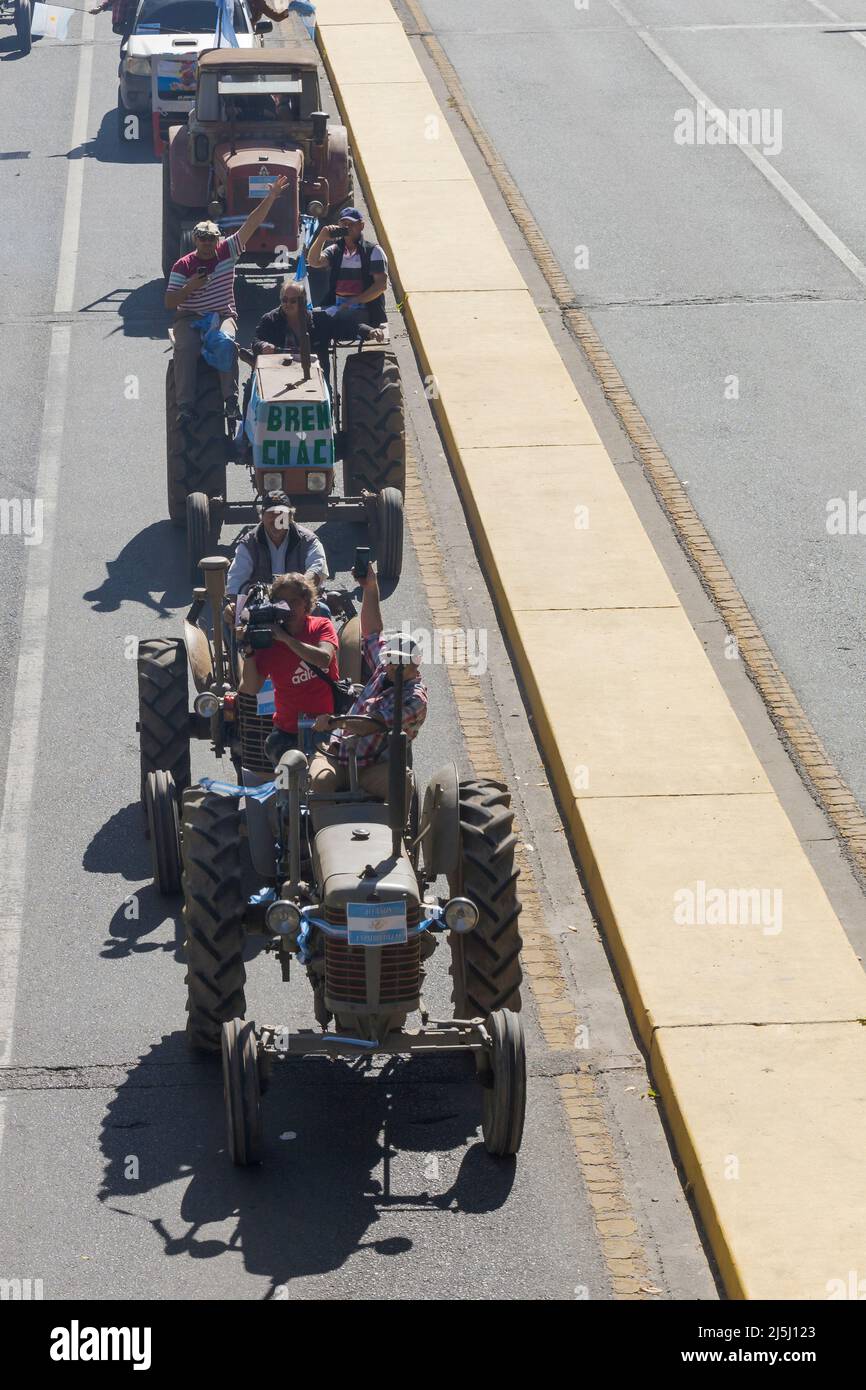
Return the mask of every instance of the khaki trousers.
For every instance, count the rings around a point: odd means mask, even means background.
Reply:
[[[198,358],[201,354],[202,337],[199,331],[191,326],[197,315],[178,314],[173,325],[175,392],[178,409],[193,409],[196,402],[196,383]],[[237,354],[235,354],[233,371],[219,373],[223,399],[238,395],[238,375]],[[229,337],[237,338],[237,321],[230,315],[220,316],[217,327]]]

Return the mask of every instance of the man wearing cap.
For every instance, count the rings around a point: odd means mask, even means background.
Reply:
[[[321,228],[309,249],[307,263],[313,269],[329,270],[329,284],[322,308],[314,311],[314,341],[327,379],[329,375],[328,346],[332,341],[358,338],[362,326],[378,327],[387,321],[384,296],[387,285],[388,263],[381,247],[364,239],[364,218],[358,209],[349,208],[342,211],[339,225],[327,225]]]
[[[301,573],[278,575],[271,586],[270,597],[273,606],[286,614],[272,629],[273,639],[271,646],[255,651],[248,645],[243,648],[244,662],[239,692],[257,695],[268,677],[273,681],[275,711],[272,731],[266,742],[266,751],[275,766],[286,750],[298,747],[298,719],[301,714],[314,715],[334,709],[333,684],[340,677],[337,663],[338,637],[331,619],[311,614],[316,594],[315,586]]]
[[[349,751],[345,739],[358,734],[355,745],[359,785],[373,796],[387,800],[389,735],[394,723],[395,705],[395,682],[398,665],[404,669],[402,728],[412,742],[426,719],[428,702],[427,690],[419,675],[420,653],[410,639],[399,634],[384,636],[377,579],[371,565],[366,577],[357,581],[364,590],[360,616],[363,655],[374,673],[345,715],[323,714],[316,719],[315,727],[318,732],[334,731],[325,753],[316,753],[310,764],[310,791],[321,796],[349,789]],[[352,723],[355,715],[380,722],[381,732],[370,730],[369,724]]]
[[[217,328],[233,341],[236,337],[237,325],[234,292],[235,265],[246,245],[288,183],[286,176],[279,176],[237,232],[225,239],[221,238],[218,226],[213,221],[200,221],[193,229],[194,251],[176,261],[169,276],[165,297],[165,307],[177,314],[173,325],[175,389],[179,424],[190,427],[195,419],[197,364],[202,342],[200,331],[193,326],[195,320],[215,311],[218,316]],[[235,352],[232,369],[219,374],[227,418],[231,421],[239,419],[237,357]]]
[[[233,627],[237,597],[258,582],[270,584],[275,576],[290,573],[300,573],[314,584],[317,594],[327,576],[328,568],[324,547],[311,529],[296,524],[291,500],[285,493],[274,492],[264,495],[260,523],[239,540],[226,580],[226,621]]]

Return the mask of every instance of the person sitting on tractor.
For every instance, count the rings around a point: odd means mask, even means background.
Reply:
[[[257,326],[251,347],[254,355],[279,353],[289,351],[300,352],[304,328],[312,342],[313,328],[312,317],[307,308],[306,294],[303,284],[295,278],[287,277],[282,284],[279,305],[261,318]]]
[[[315,533],[309,528],[297,525],[294,520],[294,509],[286,493],[274,492],[265,495],[261,508],[261,521],[239,540],[226,580],[226,605],[223,617],[230,628],[235,627],[236,602],[239,595],[247,593],[251,586],[258,582],[270,584],[276,576],[288,573],[300,573],[314,585],[318,605],[318,593],[328,575],[328,566],[324,548]],[[324,609],[323,616],[328,616],[328,610]]]
[[[329,383],[328,347],[332,341],[357,339],[365,327],[379,327],[387,322],[384,296],[388,281],[388,262],[381,248],[363,237],[365,223],[361,212],[353,207],[342,211],[339,225],[326,225],[319,230],[308,251],[307,262],[311,269],[328,269],[329,287],[321,308],[314,311],[314,342],[326,379]]]
[[[165,295],[165,307],[177,313],[173,324],[175,389],[179,424],[188,428],[195,420],[197,366],[202,344],[201,333],[193,326],[196,319],[215,311],[218,316],[217,327],[229,338],[236,339],[237,325],[234,292],[235,265],[246,245],[289,183],[285,176],[279,176],[237,232],[223,240],[215,222],[201,221],[193,229],[194,251],[175,262],[170,274]],[[237,356],[235,352],[232,370],[219,373],[227,420],[235,422],[239,419]]]
[[[337,659],[338,637],[331,618],[313,616],[312,611],[316,598],[316,586],[304,575],[297,572],[276,576],[270,588],[271,602],[285,612],[285,617],[272,628],[274,641],[271,646],[255,651],[248,645],[243,648],[244,662],[239,692],[257,695],[269,676],[273,682],[275,711],[272,731],[266,741],[266,751],[275,767],[285,751],[298,747],[298,719],[301,714],[316,716],[334,711],[334,697],[331,682],[339,679]]]
[[[394,683],[399,665],[404,669],[402,728],[411,742],[417,735],[427,716],[428,692],[418,672],[421,657],[417,646],[406,636],[384,636],[377,579],[371,565],[365,578],[357,580],[363,590],[360,618],[363,654],[373,674],[346,714],[323,713],[314,721],[317,732],[334,731],[326,751],[314,755],[309,770],[310,792],[321,795],[347,790],[349,785],[349,750],[346,739],[358,734],[355,746],[359,786],[371,795],[386,800],[388,789],[389,735],[394,723],[395,703]],[[381,732],[371,731],[368,724],[353,724],[353,716],[371,718],[381,723]]]

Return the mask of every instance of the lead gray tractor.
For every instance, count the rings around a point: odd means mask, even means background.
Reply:
[[[284,753],[272,784],[249,785],[245,799],[205,785],[189,788],[183,796],[183,880],[188,996],[187,1038],[194,1049],[221,1050],[229,1155],[238,1166],[258,1163],[263,1153],[261,1099],[273,1069],[292,1056],[315,1054],[341,1058],[471,1052],[482,1094],[482,1134],[487,1152],[500,1156],[516,1155],[522,1139],[526,1093],[525,1041],[520,1014],[520,938],[513,814],[506,786],[487,779],[459,780],[454,763],[444,766],[427,787],[420,816],[402,723],[402,669],[398,672],[395,727],[390,737],[387,802],[374,798],[360,787],[353,753],[349,765],[349,791],[325,796],[309,791],[307,757],[299,749]],[[278,1023],[257,1027],[246,1015],[244,946],[248,934],[257,934],[288,982],[292,969],[302,969],[309,980],[317,1029],[291,1029]],[[423,998],[426,965],[444,937],[450,949],[453,1018],[432,1019]],[[244,851],[258,882],[264,880],[270,889],[244,897]],[[440,876],[448,882],[447,897],[433,893]]]

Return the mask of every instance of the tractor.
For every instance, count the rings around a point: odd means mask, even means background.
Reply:
[[[299,521],[318,522],[336,518],[366,523],[375,541],[378,573],[383,580],[398,580],[402,566],[406,466],[404,406],[398,359],[390,348],[389,328],[364,328],[356,343],[330,345],[332,393],[306,336],[300,350],[256,357],[240,346],[238,355],[253,368],[243,430],[235,438],[225,421],[217,372],[199,359],[197,421],[191,428],[178,423],[173,413],[172,364],[167,371],[167,481],[169,518],[178,526],[185,526],[190,575],[195,583],[200,561],[218,542],[222,524],[251,503],[230,503],[227,498],[227,463],[247,468],[255,502],[267,492],[282,491],[291,497]],[[343,496],[336,495],[335,461],[343,465]],[[349,348],[339,385],[337,346]]]
[[[186,124],[169,127],[163,159],[162,266],[166,278],[177,258],[194,249],[190,229],[203,218],[215,221],[226,236],[241,226],[274,177],[284,175],[289,183],[272,221],[263,223],[251,239],[236,269],[239,275],[284,271],[299,247],[300,219],[305,214],[334,221],[352,200],[352,174],[345,126],[332,123],[321,107],[317,51],[297,15],[288,17],[295,22],[293,36],[277,48],[218,48],[203,53],[198,60],[195,100]]]
[[[182,804],[183,888],[188,1002],[187,1039],[193,1049],[221,1052],[229,1155],[236,1165],[257,1164],[263,1153],[261,1098],[275,1067],[293,1055],[343,1058],[472,1052],[482,1090],[482,1134],[487,1152],[500,1156],[516,1155],[522,1139],[526,1092],[525,1044],[520,1012],[519,910],[513,817],[507,788],[486,778],[460,781],[453,762],[442,768],[426,789],[420,819],[402,724],[403,668],[395,685],[395,720],[389,740],[388,800],[378,800],[360,788],[356,763],[350,752],[349,791],[323,796],[308,789],[308,757],[298,748],[284,754],[267,782],[234,789],[205,784],[186,789]],[[246,935],[256,935],[288,981],[292,967],[306,971],[317,1030],[246,1021]],[[454,1018],[431,1019],[422,995],[425,969],[442,936],[449,938]],[[250,870],[268,889],[246,896],[242,885]],[[441,875],[448,883],[448,897],[437,897],[432,890]],[[420,1014],[417,1026],[406,1026],[410,1014]]]
[[[228,559],[218,555],[202,559],[205,586],[193,589],[193,602],[183,622],[183,637],[141,639],[137,655],[140,792],[150,844],[154,883],[162,895],[180,892],[180,839],[179,798],[190,783],[191,739],[209,740],[217,759],[228,754],[239,782],[265,781],[273,771],[264,744],[274,725],[264,698],[238,692],[241,664],[233,634],[224,633],[223,617]],[[363,680],[360,626],[351,595],[344,590],[324,590],[322,597],[331,611],[340,640],[339,657],[340,676],[357,684]],[[189,676],[195,689],[192,711],[189,707]]]

